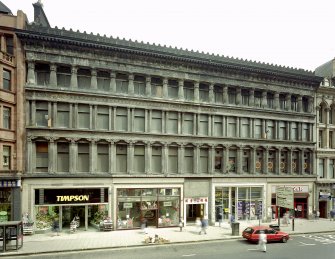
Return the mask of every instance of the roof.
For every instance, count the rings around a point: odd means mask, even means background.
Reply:
[[[5,5],[0,1],[0,13],[11,14],[12,14],[11,10]]]

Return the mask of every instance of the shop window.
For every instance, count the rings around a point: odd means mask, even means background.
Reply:
[[[7,107],[3,107],[3,128],[5,129],[9,129],[10,131],[11,127],[11,108]]]
[[[152,158],[151,171],[154,173],[161,173],[162,171],[162,147],[160,146],[155,145],[153,146],[152,147]]]
[[[161,133],[162,131],[162,112],[157,110],[153,110],[152,112],[151,125],[151,131],[155,133]]]
[[[59,217],[59,206],[35,206],[35,212],[36,212],[35,216],[36,222],[40,223],[35,225],[37,230],[46,231],[46,230],[51,231],[52,229],[53,224],[54,220],[60,220]]]
[[[219,137],[223,135],[223,118],[222,116],[218,116],[214,115],[213,117],[214,121],[214,130],[213,135],[215,136],[219,136]]]
[[[97,88],[102,91],[109,91],[110,87],[110,73],[109,73],[105,71],[98,71],[97,74]]]
[[[209,100],[209,86],[204,84],[200,83],[199,88],[199,100],[202,102],[208,102]]]
[[[97,111],[97,126],[96,126],[98,130],[108,130],[109,128],[109,107],[105,106],[98,106]]]
[[[144,96],[145,94],[145,78],[142,76],[135,75],[134,80],[134,94],[137,95]]]
[[[223,101],[223,90],[222,86],[214,85],[214,95],[215,103],[221,103],[222,105]]]
[[[168,150],[168,173],[171,174],[177,174],[178,172],[178,147],[176,147],[170,146]]]
[[[236,117],[228,117],[228,129],[227,136],[230,137],[236,137],[237,125]]]
[[[168,80],[168,97],[172,99],[176,99],[178,96],[178,82],[175,80]]]
[[[135,145],[134,148],[134,163],[133,167],[134,171],[140,173],[144,173],[145,171],[145,149],[144,145]]]
[[[58,103],[57,106],[57,126],[63,128],[69,128],[70,120],[70,108],[69,104],[65,103]]]
[[[250,120],[247,118],[242,118],[241,121],[241,137],[244,138],[249,138],[250,136]]]
[[[221,171],[223,167],[223,149],[218,148],[216,149],[215,150],[215,170],[217,171]]]
[[[162,97],[162,95],[163,83],[161,78],[157,78],[153,77],[151,79],[151,93],[153,97],[163,98]]]
[[[37,83],[37,85],[41,86],[45,86],[49,85],[50,79],[50,67],[48,64],[44,64],[39,63],[35,64],[35,75]]]
[[[143,109],[135,109],[134,112],[134,131],[139,132],[144,132],[145,130],[145,110]]]
[[[39,172],[48,172],[48,165],[49,161],[48,154],[48,142],[36,142],[36,171]]]
[[[249,90],[244,89],[243,88],[241,92],[242,100],[242,105],[247,106],[249,106],[250,102],[250,95]]]
[[[236,89],[234,88],[228,88],[228,100],[229,104],[234,104],[235,106],[237,97]]]
[[[199,117],[199,130],[198,134],[200,135],[204,135],[207,136],[208,134],[208,115],[206,114],[202,114],[198,115]]]
[[[183,86],[184,94],[184,99],[188,101],[193,101],[194,99],[194,84],[191,82],[186,82],[188,81],[184,82],[184,88]]]
[[[97,144],[97,168],[98,172],[109,172],[109,145],[107,144]]]
[[[3,69],[3,88],[4,90],[11,91],[11,72],[8,70]]]
[[[89,158],[89,144],[87,143],[78,143],[78,153],[77,170],[79,172],[89,172],[90,159]]]
[[[1,187],[0,190],[0,211],[2,212],[6,212],[6,215],[2,215],[3,219],[3,221],[8,221],[12,220],[12,214],[11,216],[12,208],[12,188]]]
[[[201,148],[200,151],[200,173],[206,174],[207,172],[208,174],[208,150],[209,152],[208,148]]]
[[[192,135],[193,135],[194,119],[194,115],[191,113],[184,113],[183,116],[183,123],[182,128],[183,134]]]
[[[70,67],[66,67],[61,66],[57,67],[57,85],[60,87],[68,87],[70,86],[71,78],[71,69]]]
[[[48,112],[48,103],[46,102],[38,102],[40,101],[36,102],[36,126],[48,127],[48,120],[49,119]]]
[[[69,172],[69,143],[62,142],[58,142],[57,145],[57,171],[60,172]]]
[[[119,93],[128,93],[128,76],[125,74],[123,74],[117,73],[116,78],[116,92]]]
[[[117,144],[116,147],[116,171],[122,173],[126,173],[127,171],[127,146],[122,144]]]
[[[160,227],[172,226],[176,226],[179,224],[180,212],[180,197],[178,196],[167,197],[161,196],[163,197],[159,197],[159,201],[158,208],[159,206],[158,225]]]
[[[230,213],[229,204],[229,187],[218,187],[220,188],[215,188],[215,220],[218,221],[219,221],[220,215],[221,214],[223,220],[228,220],[229,218]]]
[[[90,105],[78,104],[78,128],[83,129],[89,129],[90,127]]]
[[[173,134],[177,134],[178,132],[178,114],[177,112],[173,112],[169,111],[171,112],[167,112],[167,125],[166,130],[167,128],[167,133]]]
[[[11,146],[3,146],[3,164],[2,166],[3,170],[7,170],[11,169]]]
[[[193,147],[185,147],[184,154],[184,162],[183,168],[185,172],[186,173],[193,174],[193,169],[194,161],[193,156],[194,158],[194,151]]]
[[[117,107],[116,112],[116,120],[115,129],[121,131],[127,131],[128,129],[128,113],[127,108]]]

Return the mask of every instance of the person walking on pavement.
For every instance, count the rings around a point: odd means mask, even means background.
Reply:
[[[201,221],[199,217],[197,217],[195,222],[196,228],[196,233],[199,233],[201,230]]]
[[[218,216],[219,226],[220,227],[221,227],[223,215],[222,216],[222,212],[219,212]]]
[[[264,230],[261,230],[259,236],[259,247],[261,251],[266,252],[266,248],[267,238],[265,233]]]
[[[207,216],[206,216],[202,218],[201,223],[201,229],[199,233],[199,235],[201,235],[203,231],[205,235],[206,233],[207,235],[206,229],[207,231],[208,224],[208,220]]]
[[[55,232],[58,237],[59,235],[60,228],[59,224],[59,220],[56,216],[53,220],[53,224],[52,228],[53,226],[53,231]]]

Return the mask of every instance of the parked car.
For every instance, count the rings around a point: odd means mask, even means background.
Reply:
[[[246,239],[251,242],[257,242],[259,241],[259,237],[260,231],[264,231],[267,237],[267,242],[271,242],[280,241],[284,243],[286,243],[289,238],[289,234],[285,232],[280,231],[276,231],[276,230],[267,226],[253,226],[246,228],[242,233],[242,237]]]

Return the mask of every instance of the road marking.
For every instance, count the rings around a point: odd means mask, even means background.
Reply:
[[[255,251],[260,249],[248,249],[248,251]]]
[[[307,244],[302,242],[298,242],[302,244],[302,245],[299,246],[306,246],[311,245],[309,246],[314,246],[316,244]]]
[[[197,255],[195,254],[191,254],[187,255],[181,255],[184,257],[189,257]]]

